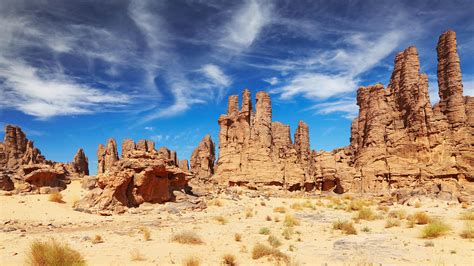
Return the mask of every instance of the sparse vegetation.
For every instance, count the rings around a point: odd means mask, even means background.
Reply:
[[[183,231],[185,232],[181,232],[172,236],[171,241],[180,243],[181,244],[190,244],[195,245],[202,244],[204,243],[200,237],[195,233],[191,231]]]
[[[426,241],[424,244],[425,247],[434,247],[434,242],[432,241]]]
[[[445,234],[450,230],[450,226],[438,220],[434,220],[429,223],[422,229],[421,236],[423,238],[436,238]]]
[[[251,208],[247,208],[245,212],[245,216],[247,219],[253,217],[253,209]]]
[[[232,254],[224,254],[222,257],[222,265],[229,266],[235,266],[237,265],[237,261],[236,257]]]
[[[142,227],[139,229],[140,233],[141,231],[143,235],[143,239],[146,241],[152,240],[151,239],[151,234],[150,230],[146,227]]]
[[[224,204],[222,200],[218,199],[213,199],[207,202],[207,206],[215,206],[222,207]]]
[[[54,192],[56,193],[49,194],[48,200],[52,202],[60,203],[64,203],[63,199],[63,195],[59,192]]]
[[[286,211],[285,207],[281,207],[283,206],[279,207],[275,207],[273,211],[279,213],[286,213]]]
[[[465,212],[463,213],[459,216],[460,221],[461,220],[467,220],[474,221],[474,212]]]
[[[261,229],[260,227],[259,234],[268,235],[270,234],[270,229],[266,227],[262,227]]]
[[[370,202],[366,200],[362,199],[355,199],[350,202],[351,203],[347,206],[346,210],[349,211],[357,211],[361,209],[370,205]]]
[[[101,236],[99,235],[95,235],[94,238],[92,238],[91,242],[94,244],[103,243],[103,240]]]
[[[284,225],[288,227],[291,227],[300,225],[300,221],[297,218],[290,214],[286,214],[284,221]]]
[[[334,230],[341,230],[344,234],[348,235],[352,234],[356,235],[357,233],[357,231],[354,226],[352,222],[339,220],[335,222],[334,221],[332,225]]]
[[[275,248],[270,247],[260,243],[256,243],[252,251],[252,259],[257,259],[268,256],[278,260],[288,261],[288,256],[277,249]]]
[[[390,209],[388,206],[384,205],[379,205],[377,208],[377,210],[383,211],[383,212],[387,213]]]
[[[422,205],[422,203],[418,201],[418,202],[415,203],[414,207],[416,208],[420,208]]]
[[[401,209],[396,209],[398,210],[393,210],[388,213],[388,217],[391,218],[405,219],[407,216],[407,212],[405,210]]]
[[[374,220],[376,219],[376,215],[375,214],[372,210],[373,209],[365,207],[361,209],[360,209],[354,218],[358,220]]]
[[[52,238],[47,241],[41,241],[37,240],[31,243],[28,250],[27,255],[27,264],[32,265],[86,265],[85,261],[82,255],[77,251],[73,249],[66,244],[60,243],[57,239]]]
[[[371,230],[368,226],[364,226],[361,230],[363,232],[371,232]]]
[[[474,222],[472,221],[466,221],[464,227],[464,228],[460,235],[462,238],[469,239],[474,239]]]
[[[228,222],[226,218],[222,216],[216,216],[215,215],[214,220],[223,225],[227,223]]]
[[[469,203],[465,202],[462,202],[461,205],[462,210],[463,209],[467,209],[469,207]]]
[[[283,230],[282,235],[286,240],[292,239],[291,238],[291,237],[294,233],[294,231],[292,227],[287,227]]]
[[[432,220],[430,216],[427,214],[423,212],[418,212],[413,215],[413,220],[414,220],[416,224],[422,225],[427,224]]]
[[[399,219],[397,218],[389,218],[386,220],[385,227],[386,228],[396,227],[400,226],[401,223]]]
[[[298,211],[301,210],[303,210],[304,207],[303,204],[299,203],[294,203],[289,207],[291,208]]]
[[[282,245],[281,241],[275,236],[274,235],[270,235],[268,238],[268,241],[271,246],[275,248],[276,248]]]
[[[141,253],[138,249],[134,249],[130,252],[131,260],[134,261],[145,261],[146,259]]]
[[[184,259],[182,263],[183,266],[199,266],[200,264],[200,259],[196,256],[189,256],[185,258]]]

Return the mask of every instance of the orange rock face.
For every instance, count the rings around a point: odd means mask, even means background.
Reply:
[[[193,152],[191,158],[191,170],[197,178],[202,178],[206,179],[214,174],[215,151],[215,147],[210,135],[206,135],[199,144],[197,148]]]
[[[187,183],[191,176],[190,172],[179,168],[176,164],[177,159],[176,152],[171,151],[164,147],[160,148],[158,151],[154,149],[154,143],[147,140],[141,140],[136,144],[131,140],[124,140],[122,147],[122,152],[120,160],[116,151],[116,141],[109,138],[107,146],[99,145],[98,154],[104,155],[98,158],[99,166],[102,171],[97,176],[97,186],[76,205],[76,209],[91,212],[108,212],[119,213],[124,211],[129,207],[136,207],[144,202],[157,203],[161,203],[174,200],[174,196],[173,191],[180,190],[185,191],[189,190]]]
[[[88,174],[88,167],[87,158],[81,148],[74,158],[73,162],[68,164],[50,161],[45,159],[38,148],[34,147],[33,141],[27,139],[20,127],[9,125],[5,126],[5,135],[4,142],[0,142],[0,174],[2,178],[0,184],[0,189],[7,190],[14,190],[14,183],[21,183],[21,192],[36,190],[42,187],[56,187],[60,189],[64,189],[70,177],[79,177]]]
[[[394,70],[389,84],[386,90],[381,84],[358,89],[357,102],[360,108],[359,115],[353,122],[351,133],[351,148],[354,155],[353,161],[357,176],[350,189],[365,192],[386,191],[396,188],[422,189],[425,185],[427,192],[434,185],[441,186],[442,182],[455,181],[461,190],[471,191],[474,169],[474,146],[472,116],[472,97],[463,95],[459,58],[456,49],[455,32],[449,31],[441,36],[438,43],[438,78],[440,102],[432,108],[429,100],[427,75],[419,73],[420,65],[415,47],[411,47],[396,56]]]

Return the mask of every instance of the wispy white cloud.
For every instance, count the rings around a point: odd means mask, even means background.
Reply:
[[[206,64],[199,70],[215,85],[221,87],[226,87],[230,85],[232,81],[231,82],[231,78],[226,75],[218,66],[211,64]]]
[[[270,77],[272,78],[264,79],[263,80],[263,81],[269,83],[271,85],[275,85],[279,83],[279,79],[276,77]]]
[[[338,112],[342,113],[345,118],[352,119],[358,115],[359,108],[356,103],[355,99],[353,99],[343,98],[343,99],[335,101],[316,104],[311,107],[306,109],[307,110],[312,110],[319,114],[326,114]]]
[[[272,4],[267,1],[248,0],[237,10],[230,21],[224,27],[224,33],[218,44],[232,50],[238,53],[243,50],[251,46],[266,25],[271,22],[271,16]]]

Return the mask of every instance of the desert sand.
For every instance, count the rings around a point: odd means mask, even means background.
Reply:
[[[230,189],[207,202],[208,207],[201,211],[180,209],[178,203],[154,204],[145,204],[122,215],[104,216],[73,211],[72,204],[85,194],[78,181],[74,181],[62,192],[64,203],[50,202],[47,195],[23,195],[1,196],[0,260],[2,265],[24,265],[30,243],[37,239],[44,240],[53,237],[70,245],[84,256],[88,265],[181,265],[190,255],[200,259],[201,265],[220,265],[223,254],[234,254],[238,265],[271,265],[287,263],[293,265],[365,265],[371,263],[389,265],[399,264],[438,265],[444,264],[473,265],[474,245],[472,240],[463,239],[460,235],[465,222],[459,219],[459,214],[473,211],[472,207],[448,202],[428,200],[417,206],[392,205],[388,210],[375,200],[368,206],[380,217],[372,221],[361,220],[355,221],[356,235],[346,235],[332,228],[332,223],[338,220],[354,220],[357,211],[346,211],[343,207],[358,199],[347,196],[330,196],[295,194],[284,196],[272,196],[270,192],[256,194],[252,191],[239,188]],[[395,210],[405,210],[408,215],[417,212],[425,212],[431,217],[440,219],[452,227],[446,235],[433,239],[424,239],[419,236],[424,225],[416,225],[409,229],[407,220],[401,219],[400,226],[385,228],[387,213]],[[288,256],[288,262],[278,261],[270,256],[252,260],[252,249],[256,243],[268,244],[269,235],[275,236],[282,244],[276,248]],[[183,231],[191,231],[196,233],[204,243],[199,245],[182,244],[171,241],[173,235]],[[293,226],[293,233],[287,240],[282,234],[286,227],[284,220],[287,214],[293,216],[300,224]],[[94,244],[92,239],[99,234],[104,242]],[[138,252],[142,260],[133,260],[132,254]],[[143,230],[150,232],[150,239],[145,241]],[[235,240],[235,233],[242,235],[240,241]],[[268,228],[269,234],[262,234],[263,228]]]

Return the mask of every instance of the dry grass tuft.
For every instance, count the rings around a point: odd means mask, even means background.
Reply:
[[[62,194],[59,192],[54,192],[56,193],[49,194],[48,200],[52,202],[60,203],[64,203]]]
[[[300,221],[297,218],[290,214],[286,214],[284,221],[284,225],[288,227],[291,227],[300,225]]]
[[[400,226],[401,223],[399,219],[397,218],[389,218],[386,220],[385,227],[385,228],[389,228],[396,227]]]
[[[371,208],[363,207],[365,208],[360,209],[356,215],[355,215],[354,219],[359,220],[370,220],[368,221],[374,220],[377,218],[376,214],[373,212]]]
[[[294,203],[289,207],[292,209],[299,211],[304,209],[304,205],[301,203]]]
[[[380,205],[377,207],[377,211],[378,210],[382,211],[386,213],[388,212],[390,208],[388,206],[384,205]]]
[[[467,209],[469,207],[469,203],[465,202],[462,202],[461,205],[462,210],[463,209]]]
[[[391,218],[405,219],[407,217],[407,213],[406,211],[402,209],[397,209],[399,210],[393,210],[388,213],[388,217]]]
[[[222,265],[229,266],[235,266],[237,265],[237,261],[236,257],[232,254],[224,254],[222,257]]]
[[[139,229],[140,233],[141,231],[143,235],[143,239],[146,241],[152,240],[151,239],[151,234],[150,230],[146,227],[142,227]]]
[[[223,225],[227,223],[228,222],[226,218],[222,216],[215,216],[213,219],[219,223]]]
[[[474,239],[474,222],[472,221],[466,221],[464,227],[464,228],[460,235],[462,238],[469,239]]]
[[[418,212],[413,215],[413,220],[414,220],[416,224],[422,225],[427,224],[432,220],[430,216],[427,214],[423,212]]]
[[[461,220],[467,220],[474,221],[474,212],[465,212],[463,213],[459,216],[460,221]]]
[[[432,221],[423,228],[421,233],[421,237],[424,238],[436,238],[445,234],[450,230],[450,226],[438,220],[434,220],[436,221]]]
[[[234,239],[236,242],[240,242],[242,238],[241,234],[239,233],[235,233],[234,235]]]
[[[261,229],[260,227],[259,234],[268,235],[270,234],[270,229],[266,227],[262,227]]]
[[[131,260],[134,261],[145,261],[146,259],[140,252],[138,249],[134,249],[130,252]]]
[[[371,230],[368,226],[364,226],[361,230],[363,232],[371,232]]]
[[[354,226],[352,222],[339,220],[335,222],[334,221],[332,225],[334,230],[339,230],[343,231],[343,233],[347,235],[352,235],[350,234],[356,235],[357,233],[357,231]]]
[[[286,240],[292,239],[291,238],[291,237],[294,233],[294,231],[292,227],[287,227],[283,230],[282,235]]]
[[[182,232],[181,232],[172,236],[171,241],[180,243],[181,244],[190,244],[195,245],[202,244],[204,243],[200,237],[195,233],[191,231],[184,231]]]
[[[281,206],[282,207],[275,207],[273,211],[279,213],[286,213],[286,208]]]
[[[199,266],[200,264],[200,259],[196,256],[189,256],[185,258],[184,259],[182,263],[183,266]]]
[[[104,242],[101,236],[99,235],[95,235],[91,242],[94,244],[102,243]]]
[[[354,201],[353,199],[347,207],[346,210],[349,211],[356,211],[360,210],[364,207],[370,206],[371,203],[367,200],[361,199],[355,199]]]
[[[267,240],[268,240],[269,244],[273,247],[276,248],[282,245],[281,241],[275,236],[274,235],[270,235]]]
[[[28,250],[27,255],[27,264],[32,265],[86,265],[85,261],[82,255],[77,251],[73,249],[66,244],[61,243],[55,239],[53,237],[47,241],[41,241],[37,240],[31,243]]]
[[[251,208],[247,208],[245,212],[245,216],[247,219],[253,217],[253,209]]]
[[[280,261],[280,260],[287,261],[289,260],[288,256],[277,249],[275,248],[270,247],[260,243],[256,243],[252,251],[252,259],[257,259],[268,256]]]

